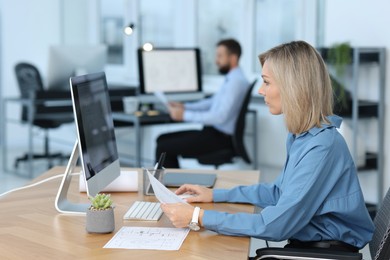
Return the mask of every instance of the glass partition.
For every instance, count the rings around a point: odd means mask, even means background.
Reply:
[[[156,0],[143,0],[139,2],[139,25],[138,25],[140,36],[140,43],[141,45],[147,42],[151,43],[156,47],[170,47],[174,46],[174,32],[175,24],[174,26],[175,6],[175,0],[154,1]]]
[[[211,1],[207,0],[198,0],[198,17],[197,22],[198,26],[197,30],[198,38],[198,44],[202,52],[202,70],[203,74],[219,74],[215,64],[215,51],[217,42],[222,39],[227,38],[234,38],[239,40],[242,9],[245,8],[246,1],[238,0],[215,0]]]
[[[300,13],[300,9],[302,0],[275,1],[273,0],[256,0],[255,23],[254,51],[256,56],[261,53],[279,44],[298,39],[299,30],[298,27],[302,18],[303,14]],[[255,64],[254,65],[255,70],[258,71],[260,66],[258,60],[259,59],[254,59]]]
[[[123,29],[125,25],[124,19],[125,15],[126,0],[117,0],[113,1],[109,0],[100,0],[100,14],[101,42],[106,45],[107,45],[108,49],[107,63],[112,64],[124,64],[124,36]]]

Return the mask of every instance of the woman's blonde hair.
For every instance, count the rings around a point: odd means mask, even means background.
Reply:
[[[282,110],[288,130],[292,133],[298,134],[307,131],[315,126],[320,127],[322,123],[329,123],[326,117],[333,114],[333,93],[330,78],[325,63],[317,51],[310,45],[303,41],[294,41],[294,42],[283,44],[273,48],[266,52],[259,55],[260,62],[262,67],[267,60],[267,65],[280,88],[280,93],[282,105]]]

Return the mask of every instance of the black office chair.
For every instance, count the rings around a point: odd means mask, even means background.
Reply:
[[[380,207],[374,220],[375,229],[372,241],[369,242],[370,253],[373,260],[390,260],[390,189],[389,189]],[[256,250],[257,256],[253,259],[326,259],[349,260],[362,260],[362,253],[334,252],[329,252],[311,249],[310,250],[304,249],[271,248],[264,248]]]
[[[27,63],[18,63],[15,67],[15,72],[20,91],[21,98],[28,99],[33,102],[33,111],[29,111],[28,105],[23,105],[21,118],[22,122],[29,123],[29,113],[32,113],[32,124],[44,130],[44,154],[33,154],[31,159],[40,159],[42,158],[49,159],[49,167],[51,167],[51,159],[56,158],[62,158],[65,156],[61,153],[50,153],[49,144],[49,139],[48,130],[51,129],[56,128],[63,124],[73,122],[74,119],[71,105],[65,106],[48,106],[43,103],[43,101],[52,98],[53,94],[44,90],[42,80],[39,71],[34,65]],[[16,169],[21,161],[27,161],[29,158],[28,152],[21,157],[16,158],[14,165]],[[63,98],[65,99],[70,98],[70,92],[68,96],[64,94]]]
[[[246,116],[251,96],[251,93],[257,81],[257,79],[251,83],[248,89],[242,104],[237,121],[235,127],[235,131],[232,137],[233,145],[233,149],[223,149],[205,154],[200,155],[194,158],[201,164],[208,165],[212,165],[216,168],[224,164],[229,163],[233,163],[233,159],[236,157],[241,157],[247,164],[251,163],[251,159],[249,157],[244,144],[244,136]],[[184,158],[189,158],[188,156]]]

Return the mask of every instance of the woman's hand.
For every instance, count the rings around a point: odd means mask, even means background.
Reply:
[[[188,203],[199,202],[212,202],[213,200],[213,194],[212,189],[207,188],[203,186],[187,184],[185,184],[178,188],[175,192],[177,195],[186,194],[184,193],[194,195],[185,199]]]
[[[172,203],[170,204],[161,204],[162,209],[166,215],[170,220],[174,226],[179,228],[188,227],[189,223],[191,222],[193,213],[194,211],[194,207],[189,204],[183,203]]]
[[[161,208],[170,220],[175,227],[187,227],[191,220],[192,220],[192,216],[194,211],[194,207],[188,204],[182,203],[173,203],[171,204],[161,204]],[[203,186],[186,184],[178,188],[175,192],[177,195],[186,194],[184,193],[194,195],[185,199],[188,203],[195,202],[212,202],[213,196],[212,189],[207,188]],[[203,215],[204,211],[201,209],[199,217],[199,224],[202,225],[203,223],[202,218],[203,220]]]

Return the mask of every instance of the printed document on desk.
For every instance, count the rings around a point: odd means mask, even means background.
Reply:
[[[179,250],[184,240],[188,234],[189,230],[188,228],[164,228],[152,227],[133,227],[123,226],[104,247],[105,248],[139,249],[172,250]],[[168,189],[162,184],[148,171],[147,171],[153,190],[156,196],[161,203],[186,203],[183,199],[178,196]]]
[[[153,188],[153,190],[158,200],[162,203],[188,203],[184,201],[184,200],[168,189],[160,182],[148,171],[147,171],[150,182]]]
[[[170,228],[148,227],[135,227],[123,226],[115,235],[103,248],[135,249],[163,250],[179,250],[187,235],[188,235],[189,229],[187,228]]]

